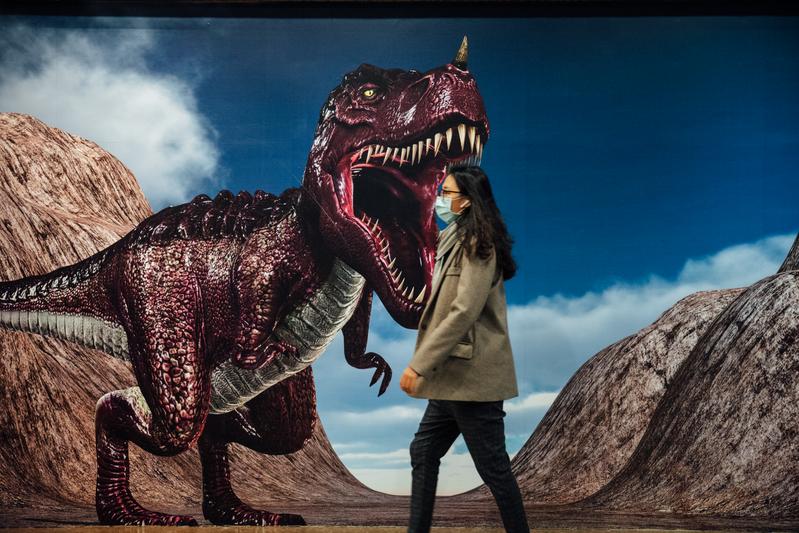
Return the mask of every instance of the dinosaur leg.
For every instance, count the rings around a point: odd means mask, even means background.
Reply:
[[[214,524],[255,525],[282,525],[287,524],[304,525],[305,521],[299,514],[277,513],[255,509],[241,501],[232,490],[228,459],[228,443],[235,442],[262,453],[274,455],[284,455],[300,450],[313,433],[317,416],[315,388],[310,367],[276,384],[234,411],[221,415],[211,415],[199,442],[199,448],[203,469],[203,515]]]
[[[138,387],[110,392],[99,400],[96,412],[96,445],[98,468],[96,488],[96,509],[100,523],[108,525],[116,524],[167,525],[198,525],[192,517],[166,514],[145,509],[133,498],[129,488],[129,465],[128,442],[142,443],[150,438],[146,428],[152,425],[152,415]]]
[[[198,525],[193,518],[147,510],[135,501],[129,489],[128,443],[132,442],[149,453],[164,456],[175,455],[187,449],[197,441],[204,427],[210,403],[210,383],[205,357],[203,325],[191,291],[181,291],[181,299],[165,294],[157,307],[144,310],[135,308],[136,298],[127,303],[130,315],[139,318],[128,320],[130,354],[139,387],[108,393],[99,400],[96,409],[96,440],[98,467],[96,491],[96,510],[101,524],[148,525]]]

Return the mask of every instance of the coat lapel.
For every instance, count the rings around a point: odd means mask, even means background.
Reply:
[[[438,290],[444,278],[444,276],[458,251],[461,245],[460,240],[455,239],[450,246],[444,247],[436,252],[436,257],[447,252],[447,250],[451,250],[451,252],[442,265],[440,274],[435,282],[432,286],[430,295],[420,318],[425,316],[429,311],[437,295]]]

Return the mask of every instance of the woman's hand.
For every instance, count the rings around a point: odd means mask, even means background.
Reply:
[[[413,393],[416,387],[417,379],[420,375],[408,365],[404,371],[401,377],[400,382],[400,387],[405,393],[409,394]]]

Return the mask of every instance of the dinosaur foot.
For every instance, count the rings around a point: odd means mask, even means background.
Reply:
[[[208,501],[204,502],[203,509],[205,518],[216,525],[242,525],[265,526],[290,525],[307,525],[301,515],[288,513],[274,513],[264,510],[255,509],[240,501],[226,505],[214,503]]]
[[[115,497],[105,497],[103,503],[98,503],[96,508],[100,523],[104,525],[147,525],[170,526],[198,526],[197,522],[193,517],[184,515],[174,515],[147,510],[137,503],[129,493]]]

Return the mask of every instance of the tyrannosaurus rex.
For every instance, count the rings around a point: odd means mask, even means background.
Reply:
[[[103,524],[197,525],[192,517],[150,511],[136,502],[129,489],[128,442],[155,455],[175,455],[198,443],[203,472],[203,515],[214,524],[305,524],[300,515],[253,509],[235,496],[230,483],[227,448],[232,441],[269,455],[297,452],[312,435],[316,418],[316,396],[310,365],[343,329],[346,362],[356,368],[376,368],[371,384],[383,376],[378,395],[386,391],[392,371],[380,354],[365,352],[373,289],[393,318],[403,327],[416,328],[431,282],[437,230],[432,209],[436,188],[453,162],[479,162],[489,129],[482,99],[467,65],[466,37],[452,62],[423,73],[363,64],[346,74],[322,107],[301,187],[287,189],[278,196],[259,190],[254,194],[222,191],[213,199],[205,195],[153,214],[115,243],[80,262],[43,274],[0,283],[0,326],[67,339],[130,361],[138,386],[105,394],[96,404],[97,514]]]

